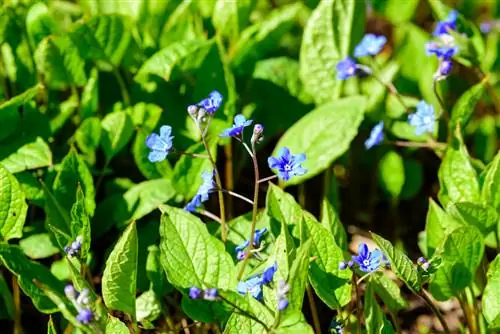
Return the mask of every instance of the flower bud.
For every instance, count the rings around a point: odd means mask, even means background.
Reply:
[[[200,289],[196,287],[191,287],[189,290],[189,297],[192,299],[199,299],[201,297],[202,293],[201,289]]]
[[[347,269],[348,265],[345,261],[341,261],[339,264],[339,266],[338,266],[340,270],[344,270]]]
[[[187,109],[188,113],[191,117],[196,118],[197,116],[197,115],[199,108],[195,105],[189,105]]]
[[[282,311],[288,307],[289,303],[287,299],[280,299],[278,302],[278,310],[281,311]]]
[[[64,291],[65,295],[70,299],[74,299],[76,296],[76,291],[73,286],[74,285],[69,284],[65,286]]]
[[[215,288],[210,288],[206,290],[205,289],[204,295],[204,299],[212,301],[216,299],[218,295],[218,290]]]
[[[254,126],[253,133],[251,140],[252,143],[260,143],[263,139],[264,138],[263,135],[264,128],[261,124],[257,124]]]

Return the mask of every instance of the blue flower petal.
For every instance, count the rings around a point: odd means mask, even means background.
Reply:
[[[153,163],[158,162],[165,160],[167,153],[164,151],[152,150],[148,155],[148,160]]]

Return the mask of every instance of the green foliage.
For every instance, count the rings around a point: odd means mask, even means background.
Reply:
[[[491,263],[487,274],[488,282],[485,288],[483,297],[482,302],[482,307],[484,311],[484,315],[491,329],[498,328],[500,327],[500,307],[498,295],[500,290],[500,257],[497,255],[496,259]]]
[[[24,194],[16,178],[11,174],[0,164],[0,235],[3,241],[7,241],[12,238],[20,238],[22,235],[23,226],[25,221],[28,208],[26,203]]]

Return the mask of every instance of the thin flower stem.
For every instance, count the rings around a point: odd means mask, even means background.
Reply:
[[[130,98],[129,94],[122,76],[118,68],[115,67],[113,70],[113,73],[117,80],[123,99],[125,106],[130,106],[131,101]]]
[[[208,144],[206,140],[205,133],[201,128],[200,122],[196,122],[201,135],[201,139],[206,151],[207,151],[208,158],[215,172],[215,180],[217,185],[220,214],[220,219],[219,221],[221,225],[221,229],[222,241],[225,242],[227,238],[227,231],[225,223],[226,220],[225,215],[224,196],[223,198],[222,184],[219,171],[218,172],[217,166],[210,151]],[[207,127],[208,129],[208,124]]]
[[[437,81],[435,80],[433,80],[433,84],[432,85],[434,94],[436,97],[439,103],[441,110],[437,116],[436,117],[438,120],[441,116],[445,115],[444,116],[447,121],[449,118],[447,113],[446,112],[446,108],[444,102],[439,94],[437,90]]]
[[[250,199],[244,196],[230,190],[224,190],[223,188],[223,191],[230,195],[240,199],[252,205],[255,203]]]
[[[251,319],[255,321],[261,325],[265,328],[266,332],[269,332],[269,327],[262,321],[256,317],[251,314],[246,312],[239,307],[238,306],[227,299],[221,296],[219,296],[221,299],[222,300],[230,305],[240,312],[241,312],[242,315],[246,316]]]
[[[447,144],[434,141],[435,140],[430,140],[426,142],[419,142],[399,141],[388,141],[388,143],[393,144],[397,146],[405,147],[426,148],[435,149],[439,149],[444,150],[447,146]]]
[[[321,333],[321,329],[320,322],[316,305],[314,299],[314,295],[310,286],[311,285],[307,285],[306,289],[309,303],[312,316],[314,329],[316,334],[320,334]]]
[[[477,73],[480,80],[485,80],[485,86],[490,96],[494,106],[497,113],[498,114],[500,114],[500,100],[495,91],[489,80],[490,76],[490,74],[488,74],[484,73],[480,67],[477,68]]]
[[[231,191],[234,189],[234,185],[233,162],[233,148],[231,140],[227,145],[224,146],[225,160],[225,185],[228,190]],[[231,219],[233,216],[233,199],[230,195],[227,199],[227,211],[228,219]]]
[[[22,325],[21,320],[21,301],[20,290],[17,279],[15,275],[12,276],[12,281],[13,299],[15,308],[14,329],[14,334],[19,334],[23,333]]]
[[[200,211],[195,211],[202,215],[207,217],[221,224],[222,224],[221,219],[214,214],[206,210],[198,210]]]
[[[440,312],[434,304],[424,289],[421,290],[421,291],[417,293],[424,301],[431,310],[436,316],[439,320],[443,329],[446,334],[450,334],[449,328],[448,328],[445,320]]]
[[[374,273],[378,271],[379,270],[374,270],[372,271],[367,274],[363,276],[359,279],[357,281],[357,285],[360,285],[361,282],[370,276]]]
[[[352,281],[355,288],[357,311],[356,312],[356,316],[358,320],[357,332],[360,334],[361,332],[361,321],[363,314],[362,303],[360,297],[360,293],[358,283],[357,285],[356,275],[357,274],[353,273]]]
[[[199,154],[187,152],[177,151],[173,151],[176,153],[180,155],[184,155],[196,158],[203,158],[207,159],[210,157],[207,155]]]
[[[272,175],[274,176],[271,176],[258,180],[258,183],[262,183],[272,180],[276,178],[278,178],[278,176],[276,175]]]
[[[252,151],[245,142],[243,144],[247,150],[247,151],[251,152],[252,161],[253,163],[255,180],[254,189],[253,207],[252,214],[252,221],[249,239],[249,243],[248,250],[241,266],[241,268],[237,276],[237,281],[240,281],[244,273],[245,268],[247,264],[252,250],[254,246],[254,238],[255,230],[257,219],[258,207],[259,185],[259,178],[260,180],[259,172],[258,163],[256,155],[255,145],[256,144],[252,143]]]

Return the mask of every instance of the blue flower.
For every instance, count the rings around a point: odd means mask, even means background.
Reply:
[[[284,280],[280,280],[278,283],[276,291],[278,302],[278,311],[282,311],[288,307],[289,303],[286,297],[289,291],[290,291],[290,287],[288,283]]]
[[[422,100],[418,103],[416,108],[416,112],[408,116],[408,120],[409,124],[415,128],[415,133],[419,136],[426,132],[433,133],[435,126],[435,114],[433,106],[429,104]]]
[[[440,78],[448,76],[451,72],[453,66],[453,62],[449,59],[444,59],[440,64],[439,68],[438,69],[438,75]]]
[[[265,233],[267,232],[267,228],[262,228],[264,229],[259,229],[255,230],[254,235],[253,241],[254,243],[254,248],[258,248],[260,244],[260,240]],[[245,240],[244,242],[236,247],[235,248],[235,252],[237,252],[237,257],[239,260],[243,259],[246,254],[239,254],[242,253],[249,246],[250,242],[249,240]]]
[[[277,265],[275,262],[271,267],[267,268],[262,274],[261,279],[261,283],[263,284],[267,284],[271,282],[272,282],[275,272],[276,274],[277,269]]]
[[[423,270],[427,271],[429,269],[430,263],[423,257],[419,257],[417,261],[417,264],[422,267]]]
[[[494,23],[491,21],[485,21],[480,24],[480,31],[485,34],[490,33],[494,26]]]
[[[439,59],[449,59],[458,53],[458,47],[457,47],[453,45],[447,45],[435,42],[429,42],[427,43],[426,44],[426,54],[428,55],[432,55],[432,54],[436,55]]]
[[[70,246],[68,246],[64,247],[64,251],[69,255],[67,256],[73,257],[78,255],[81,249],[83,240],[83,237],[79,236],[77,236],[75,240],[75,241],[72,242]]]
[[[344,80],[348,78],[356,75],[357,67],[356,63],[352,58],[348,57],[345,58],[345,59],[337,63],[336,67],[337,73],[337,79],[342,80]]]
[[[197,106],[202,108],[207,112],[210,114],[214,114],[218,109],[221,105],[223,98],[221,94],[218,91],[214,90],[209,95],[209,96],[198,103]]]
[[[458,13],[457,11],[453,10],[449,12],[448,17],[444,20],[437,23],[433,33],[434,36],[439,36],[445,34],[449,34],[451,30],[452,31],[456,30],[457,25]]]
[[[362,57],[371,55],[374,56],[378,54],[382,49],[385,44],[386,44],[387,40],[385,36],[377,36],[373,34],[368,34],[363,37],[361,42],[356,46],[354,53],[355,57]]]
[[[76,317],[76,320],[82,324],[88,324],[93,320],[94,316],[93,312],[88,308],[85,308],[81,309]]]
[[[237,290],[240,294],[245,295],[245,294],[250,293],[254,298],[258,300],[262,300],[263,295],[262,290],[262,286],[261,279],[260,275],[257,275],[250,278],[246,281],[240,281],[237,286]]]
[[[204,291],[203,298],[206,300],[212,301],[217,299],[218,295],[218,290],[215,288],[209,288]]]
[[[368,149],[372,148],[374,146],[378,145],[383,141],[384,137],[383,128],[384,130],[384,123],[385,122],[381,121],[376,125],[375,125],[371,131],[369,138],[365,141],[365,148]]]
[[[230,128],[224,130],[220,135],[220,137],[224,137],[239,136],[241,135],[244,128],[252,124],[253,120],[246,120],[245,116],[241,114],[238,115],[234,117],[234,125]]]
[[[65,286],[64,290],[65,294],[69,299],[73,299],[76,298],[77,293],[74,287],[70,284],[69,284]]]
[[[214,171],[210,172],[206,171],[201,174],[203,181],[198,189],[197,193],[189,203],[185,206],[184,210],[191,212],[195,212],[197,208],[201,206],[202,202],[207,201],[209,197],[209,193],[214,189],[214,180],[213,182]]]
[[[283,298],[284,299],[279,299],[278,302],[278,310],[281,311],[282,311],[288,307],[289,303],[287,299]]]
[[[147,157],[150,162],[159,162],[165,160],[169,152],[172,147],[172,142],[173,136],[171,136],[172,127],[165,125],[160,128],[160,135],[153,133],[149,135],[146,139],[146,146],[152,150]]]
[[[189,290],[189,297],[192,299],[199,299],[202,295],[202,290],[197,287],[191,287]]]
[[[379,268],[381,263],[383,253],[378,249],[376,249],[372,252],[369,251],[368,247],[365,243],[361,243],[358,247],[358,256],[352,256],[353,261],[359,265],[359,269],[364,272],[371,272]]]
[[[285,181],[287,181],[293,176],[300,176],[305,174],[308,171],[300,165],[306,160],[306,156],[303,154],[292,155],[289,149],[283,146],[278,153],[278,157],[268,157],[268,164],[271,169],[277,169],[279,177]]]

